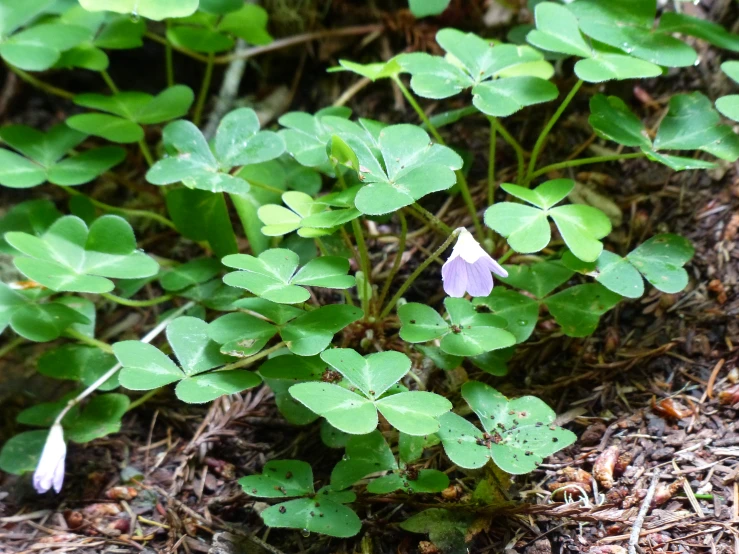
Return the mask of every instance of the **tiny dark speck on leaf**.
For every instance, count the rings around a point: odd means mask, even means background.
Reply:
[[[415,324],[416,322],[416,320],[410,320],[410,321],[411,324]]]
[[[282,514],[286,513],[286,508],[284,506],[280,506],[279,511]]]

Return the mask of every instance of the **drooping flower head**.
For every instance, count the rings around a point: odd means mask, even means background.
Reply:
[[[62,426],[59,424],[54,424],[50,429],[43,450],[33,477],[33,484],[36,490],[40,494],[45,493],[53,487],[56,493],[60,492],[64,480],[66,449],[66,444],[64,439]]]
[[[462,297],[467,291],[472,297],[488,296],[493,288],[493,280],[492,273],[504,277],[508,276],[508,272],[489,255],[466,229],[460,227],[458,238],[451,255],[442,268],[442,275],[444,290],[450,297]]]

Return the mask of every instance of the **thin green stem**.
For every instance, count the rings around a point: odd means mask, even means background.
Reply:
[[[509,258],[515,254],[515,250],[510,249],[507,251],[497,260],[499,264],[501,264],[508,260]]]
[[[405,98],[439,144],[447,145],[436,128],[425,113],[414,97],[402,82],[398,75],[392,78],[397,85]],[[461,195],[471,216],[478,235],[482,236],[484,231],[481,223],[465,176],[461,169],[455,172]]]
[[[382,306],[396,275],[400,268],[405,247],[407,234],[407,221],[403,212],[401,210],[397,212],[401,225],[401,232],[399,238],[396,255],[390,271],[383,285],[383,287],[378,300],[378,306]]]
[[[148,166],[151,167],[154,163],[154,159],[150,150],[144,138],[138,141],[138,145],[143,156],[146,161]]]
[[[174,83],[173,52],[172,45],[167,39],[165,46],[165,60],[167,81],[168,87],[172,87]],[[169,18],[166,22],[166,27],[168,31],[171,25]]]
[[[142,217],[154,220],[167,227],[172,229],[176,229],[176,227],[172,221],[156,213],[145,210],[132,209],[122,208],[103,203],[90,197],[71,187],[65,186],[59,186],[64,190],[71,195],[86,197],[93,205],[104,211],[126,215],[132,217]]]
[[[435,227],[441,231],[446,234],[450,234],[452,231],[452,229],[432,213],[427,210],[417,203],[415,203],[408,206],[411,209],[422,216],[424,219],[428,221],[431,226]]]
[[[163,391],[163,387],[153,389],[147,392],[129,404],[129,407],[125,410],[128,412],[133,410],[146,402],[156,395]]]
[[[380,315],[380,320],[386,318],[403,295],[418,277],[430,264],[441,256],[457,237],[459,233],[459,229],[453,231],[440,247],[421,263],[418,267],[402,285],[398,291],[388,303],[382,311]]]
[[[4,345],[5,346],[0,347],[0,358],[2,358],[6,355],[25,342],[25,340],[21,337],[17,337],[9,342]]]
[[[546,166],[534,172],[531,176],[532,179],[540,175],[546,174],[551,171],[591,164],[622,160],[642,158],[646,156],[646,154],[642,152],[633,152],[635,153],[620,154],[614,155],[598,156],[567,161],[553,164]]]
[[[159,43],[165,46],[177,51],[194,59],[205,63],[208,61],[208,57],[183,47],[178,46],[171,43],[164,37],[162,37],[152,32],[146,32],[144,36],[149,39]]]
[[[83,334],[77,331],[72,328],[68,328],[65,332],[66,335],[78,341],[88,345],[93,346],[100,349],[107,353],[113,353],[112,347],[108,344],[104,342],[89,336]]]
[[[285,342],[280,342],[273,346],[256,354],[220,368],[218,371],[228,371],[248,366],[266,357],[285,346]]]
[[[214,65],[214,54],[210,53],[208,57],[202,83],[193,115],[193,123],[197,126],[199,126],[202,118],[203,109],[207,98],[211,83]]]
[[[133,300],[110,294],[111,293],[102,293],[101,296],[106,299],[121,305],[132,307],[148,307],[160,304],[168,301],[172,299],[172,295],[163,295],[147,300]]]
[[[51,85],[40,80],[28,73],[10,64],[6,64],[9,69],[24,81],[41,90],[53,95],[61,97],[72,101],[76,95],[71,92]]]
[[[497,129],[495,124],[498,119],[491,117],[489,118],[490,124],[489,149],[488,176],[488,206],[490,206],[494,203],[495,185],[495,169],[496,153]]]
[[[102,77],[106,84],[113,94],[118,94],[120,91],[108,73],[103,69],[100,73]]]
[[[494,118],[491,118],[491,123],[504,140],[508,144],[512,147],[516,154],[518,166],[517,179],[517,183],[521,184],[525,176],[525,154],[524,150],[520,144],[507,130],[500,122],[500,121]]]
[[[528,186],[532,178],[538,157],[551,130],[563,113],[583,84],[583,80],[578,80],[546,125],[540,134],[533,148],[527,172],[526,178],[524,182],[524,186]]]

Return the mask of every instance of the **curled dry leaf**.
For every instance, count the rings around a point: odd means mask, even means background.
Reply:
[[[657,415],[665,419],[674,419],[672,420],[682,419],[693,414],[693,410],[683,405],[679,402],[671,398],[667,398],[657,402],[654,396],[651,401],[651,410]]]
[[[570,498],[575,500],[588,495],[592,492],[592,487],[589,483],[579,482],[562,482],[557,483],[551,483],[547,485],[552,494],[552,498],[557,501],[565,500]]]
[[[130,500],[136,497],[139,493],[133,487],[121,486],[113,487],[106,491],[106,497],[115,500]]]
[[[723,391],[719,392],[719,400],[720,404],[724,405],[728,405],[732,406],[739,403],[739,384],[737,384],[729,387]]]
[[[678,491],[682,489],[685,478],[681,478],[670,484],[664,484],[660,483],[657,487],[652,502],[652,507],[663,505],[675,495]]]
[[[614,470],[619,457],[619,448],[616,446],[609,446],[604,452],[599,455],[594,464],[593,469],[593,474],[597,482],[605,489],[611,489],[614,484]]]
[[[580,468],[567,467],[562,470],[563,477],[564,476],[566,481],[580,483],[585,483],[589,484],[591,482],[592,476],[590,473]]]

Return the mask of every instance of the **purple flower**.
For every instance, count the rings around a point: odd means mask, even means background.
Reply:
[[[45,493],[53,487],[56,493],[60,492],[64,480],[66,449],[66,444],[64,439],[62,426],[59,424],[54,424],[50,429],[39,461],[33,477],[33,483],[36,490],[39,494]]]
[[[444,290],[450,297],[463,297],[466,291],[473,297],[488,296],[493,288],[493,278],[491,272],[502,277],[508,277],[507,271],[487,254],[467,229],[460,228],[458,238],[451,255],[442,268],[442,275]]]

